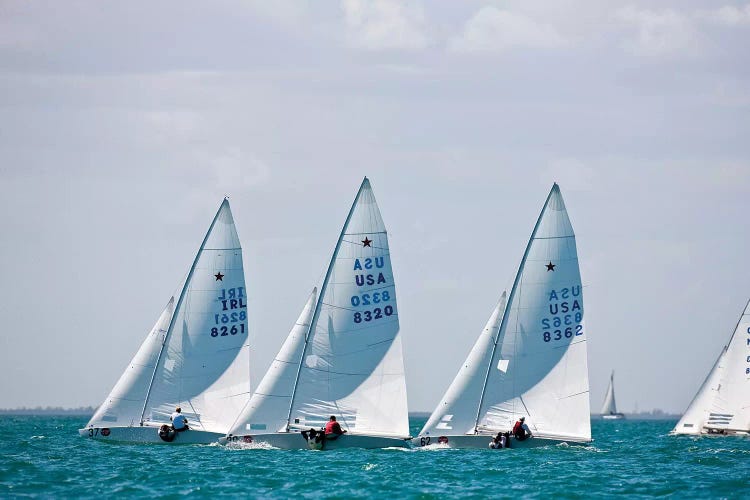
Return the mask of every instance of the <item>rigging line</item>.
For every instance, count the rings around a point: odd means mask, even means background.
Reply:
[[[227,203],[227,209],[229,209],[228,201],[225,199],[220,206],[211,223],[210,227],[206,233],[181,290],[178,301],[174,308],[167,332],[163,339],[162,343],[149,384],[141,415],[140,424],[143,427],[144,417],[157,371],[161,362],[164,349],[173,332],[175,320],[185,298],[186,292],[191,279],[205,246],[223,208],[225,203]]]
[[[509,296],[506,305],[497,338],[493,345],[492,351],[482,387],[480,399],[476,414],[475,423],[475,434],[477,428],[485,396],[488,379],[493,365],[498,343],[501,336],[501,332],[504,332],[510,312],[525,264],[527,258],[537,231],[551,198],[557,187],[556,183],[548,195],[544,205],[540,213],[528,242],[524,253]]]
[[[286,430],[289,431],[289,427],[291,420],[291,416],[296,396],[299,379],[306,352],[307,352],[310,338],[314,328],[316,327],[320,312],[323,297],[325,296],[334,266],[345,232],[366,185],[369,185],[366,176],[359,189],[342,228],[336,245],[332,254],[326,274],[322,284],[320,293],[317,299],[313,316],[305,336],[305,340],[293,387],[287,419],[287,423]]]

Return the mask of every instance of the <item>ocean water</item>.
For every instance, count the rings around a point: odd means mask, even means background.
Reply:
[[[187,495],[203,497],[312,498],[438,498],[519,497],[523,498],[574,497],[607,498],[618,494],[631,497],[718,498],[750,498],[750,438],[696,438],[668,436],[674,421],[592,421],[593,443],[589,446],[556,446],[532,449],[488,450],[412,449],[312,451],[286,451],[270,449],[233,449],[217,446],[114,445],[78,437],[77,429],[87,423],[84,417],[0,417],[0,498],[32,496],[51,497],[154,497],[177,498]],[[412,434],[416,434],[425,420],[412,420]]]

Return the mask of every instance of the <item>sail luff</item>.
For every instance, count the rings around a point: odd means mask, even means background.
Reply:
[[[291,422],[291,418],[303,363],[308,347],[311,334],[317,326],[318,320],[323,299],[324,299],[334,265],[340,249],[342,241],[358,201],[364,189],[369,183],[366,176],[362,182],[348,213],[330,260],[316,303],[314,313],[307,332],[305,336],[305,340],[296,375],[291,397],[287,418],[287,431]]]
[[[483,384],[475,420],[475,433],[478,426],[485,397],[486,389],[498,345],[504,335],[507,320],[511,310],[510,306],[513,302],[524,267],[535,236],[538,230],[540,223],[549,203],[551,197],[555,190],[559,189],[557,183],[554,183],[541,210],[527,244],[512,286],[511,291],[508,297],[507,303],[499,329],[498,334],[494,342]]]
[[[162,344],[149,385],[141,416],[140,425],[143,425],[144,419],[155,377],[163,358],[163,351],[174,329],[174,321],[178,314],[182,305],[184,298],[197,264],[198,263],[207,241],[224,207],[229,205],[228,199],[225,198],[216,213],[204,237],[186,278],[181,291],[176,305],[173,312],[167,332],[163,339]]]

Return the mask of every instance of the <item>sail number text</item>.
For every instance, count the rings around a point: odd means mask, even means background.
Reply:
[[[569,288],[564,288],[557,290],[552,290],[549,294],[548,304],[550,316],[542,319],[541,324],[543,331],[542,337],[544,342],[557,341],[564,338],[569,339],[575,336],[583,335],[583,325],[581,324],[583,317],[583,313],[581,303],[581,286],[577,285]]]
[[[393,300],[392,291],[380,289],[383,291],[372,291],[365,293],[360,293],[350,296],[350,302],[352,307],[379,305],[370,310],[360,311],[353,312],[353,321],[358,324],[364,322],[374,321],[394,314],[394,306],[389,304],[383,304]],[[377,285],[388,287],[388,282],[383,272],[368,274],[361,273],[354,276],[354,280],[357,287]],[[382,268],[386,265],[384,257],[376,257],[374,258],[355,259],[353,271],[361,271]]]
[[[221,304],[222,310],[228,312],[214,313],[214,322],[216,326],[211,328],[210,333],[211,337],[222,337],[246,333],[246,329],[245,322],[247,318],[246,306],[244,293],[244,287],[221,289],[221,294],[217,297],[217,301]]]

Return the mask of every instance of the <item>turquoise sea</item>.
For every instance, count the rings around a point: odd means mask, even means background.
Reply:
[[[520,497],[524,498],[573,497],[605,498],[620,495],[632,497],[666,496],[676,498],[750,498],[750,438],[695,438],[667,436],[675,421],[592,421],[593,444],[585,447],[559,446],[520,450],[452,450],[446,449],[384,450],[290,451],[259,449],[233,449],[217,446],[114,445],[80,438],[76,430],[87,422],[87,418],[71,417],[0,416],[0,498],[29,497],[163,497],[352,498],[405,498]],[[425,420],[412,419],[412,431],[415,435]]]

